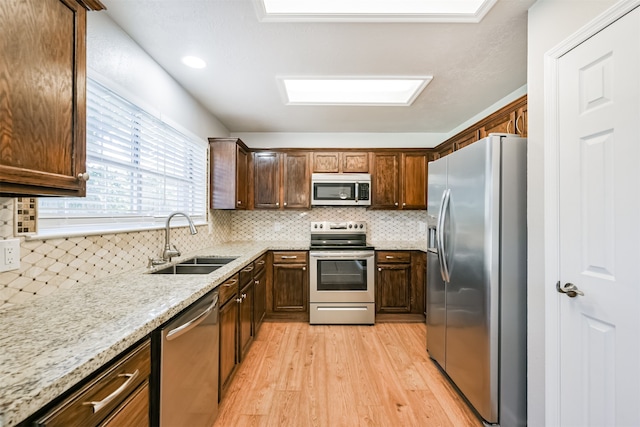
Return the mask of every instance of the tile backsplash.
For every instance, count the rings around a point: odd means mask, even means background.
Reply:
[[[28,240],[16,233],[14,219],[18,216],[16,208],[17,199],[0,198],[0,239],[17,237],[21,239],[20,269],[0,273],[0,309],[22,304],[55,292],[60,289],[78,286],[107,276],[145,267],[150,256],[158,256],[164,244],[164,229],[135,232],[49,239],[44,240],[38,239]],[[359,208],[315,208],[308,211],[211,211],[208,225],[198,226],[198,234],[191,236],[185,226],[172,230],[171,239],[184,253],[194,252],[223,242],[252,240],[256,241],[283,240],[301,241],[309,239],[309,222],[316,221],[359,220],[368,222],[368,240],[418,241],[426,238],[427,233],[423,230],[426,219],[426,211],[378,211]]]

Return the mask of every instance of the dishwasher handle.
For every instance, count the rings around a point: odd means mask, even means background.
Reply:
[[[203,311],[195,317],[183,324],[169,331],[166,336],[167,341],[168,340],[178,339],[177,338],[190,330],[195,327],[203,321],[216,307],[218,303],[219,297],[217,293],[213,299],[212,303]]]

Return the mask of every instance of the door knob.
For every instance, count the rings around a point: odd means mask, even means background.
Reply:
[[[560,281],[558,281],[556,285],[556,288],[559,293],[561,293],[565,294],[571,298],[573,298],[577,296],[577,295],[584,296],[584,293],[578,289],[576,285],[571,283],[567,283],[563,286],[560,285]]]

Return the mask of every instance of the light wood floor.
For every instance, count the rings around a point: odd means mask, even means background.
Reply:
[[[265,322],[222,402],[215,427],[240,426],[289,426],[294,427],[317,426],[428,426],[483,426],[480,422],[449,384],[429,358],[425,349],[426,325],[419,323],[380,323],[373,326],[314,326],[304,323],[287,323]]]

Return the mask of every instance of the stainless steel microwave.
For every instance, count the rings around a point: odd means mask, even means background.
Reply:
[[[371,205],[371,175],[363,173],[314,173],[312,176],[312,200],[311,204],[315,206],[367,206]]]

